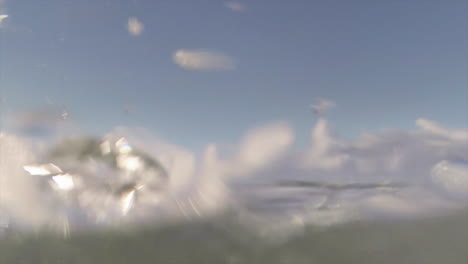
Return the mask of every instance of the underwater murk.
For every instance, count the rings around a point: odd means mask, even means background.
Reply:
[[[22,129],[1,134],[0,139],[0,227],[0,263],[287,263],[468,263],[468,131],[447,129],[429,120],[417,120],[417,129],[410,131],[390,131],[377,134],[365,134],[355,140],[340,140],[330,133],[327,120],[320,115],[312,129],[310,146],[301,150],[293,147],[294,133],[287,123],[273,123],[250,130],[234,148],[225,150],[216,145],[209,145],[201,156],[164,141],[141,129],[117,128],[102,137],[79,135],[37,137]]]

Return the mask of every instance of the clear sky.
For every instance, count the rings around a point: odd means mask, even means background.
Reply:
[[[94,133],[106,132],[118,125],[144,127],[172,142],[197,149],[209,142],[234,142],[249,128],[276,120],[289,121],[296,130],[299,142],[307,140],[313,118],[309,105],[315,98],[326,98],[335,102],[337,107],[328,115],[338,133],[346,137],[352,137],[363,131],[373,131],[387,128],[406,129],[414,127],[414,120],[421,117],[434,120],[449,127],[467,127],[468,120],[468,5],[466,0],[358,0],[354,1],[320,0],[248,0],[233,2],[210,0],[40,0],[5,0],[0,8],[1,15],[8,15],[0,24],[0,51],[2,107],[4,113],[29,110],[52,106],[66,109],[84,130]],[[129,104],[131,109],[128,114],[124,110]]]

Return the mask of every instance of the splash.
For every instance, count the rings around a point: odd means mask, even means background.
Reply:
[[[52,144],[43,151],[25,138],[4,134],[0,138],[0,166],[3,173],[1,177],[0,208],[3,222],[7,221],[10,226],[41,228],[52,226],[67,233],[77,228],[166,222],[208,218],[234,207],[240,221],[248,223],[261,233],[283,230],[300,230],[306,225],[327,226],[352,220],[397,217],[418,217],[463,208],[467,201],[468,177],[465,131],[446,129],[429,121],[419,122],[420,130],[366,134],[355,140],[344,141],[331,136],[326,118],[320,115],[311,133],[311,146],[303,150],[291,149],[295,133],[286,123],[280,122],[255,128],[248,132],[230,157],[219,158],[217,145],[208,146],[203,156],[197,158],[189,151],[157,139],[147,131],[124,128],[118,128],[101,138],[76,137]]]

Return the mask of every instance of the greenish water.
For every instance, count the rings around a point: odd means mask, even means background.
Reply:
[[[4,216],[0,226],[6,229],[4,234],[0,234],[0,264],[103,264],[144,263],[259,264],[263,263],[306,264],[348,263],[365,264],[468,264],[468,211],[460,209],[466,204],[466,163],[436,159],[423,170],[427,180],[411,181],[401,176],[399,180],[365,179],[353,181],[347,180],[352,175],[343,169],[336,180],[321,181],[311,171],[305,179],[296,178],[294,171],[276,172],[264,182],[255,182],[250,178],[237,182],[221,181],[217,173],[197,174],[179,172],[186,164],[179,164],[180,168],[171,173],[154,158],[136,151],[123,137],[118,139],[113,150],[97,151],[102,142],[86,139],[68,142],[53,155],[39,164],[26,162],[25,155],[2,156],[6,165],[2,171],[10,184],[0,207]],[[18,142],[13,138],[6,138],[6,149],[15,149]],[[410,169],[402,171],[402,175],[419,175]],[[458,214],[447,214],[459,210]],[[26,232],[33,229],[38,232]]]
[[[309,226],[302,233],[281,241],[262,238],[244,228],[218,220],[188,223],[142,229],[128,229],[72,234],[67,240],[58,235],[44,233],[36,234],[11,234],[0,242],[0,264],[22,263],[46,264],[65,263],[69,264],[106,263],[118,264],[129,263],[172,263],[176,264],[189,263],[227,263],[231,264],[240,263],[295,263],[311,264],[344,263],[415,264],[419,263],[430,264],[468,264],[468,211],[457,215],[393,222],[358,222],[321,229]]]

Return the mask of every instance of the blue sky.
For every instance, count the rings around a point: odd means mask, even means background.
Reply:
[[[234,142],[249,128],[276,120],[287,120],[295,128],[299,142],[306,142],[314,118],[308,106],[315,98],[325,98],[335,101],[338,106],[328,114],[336,130],[344,137],[352,137],[363,131],[371,131],[389,128],[404,129],[413,128],[415,119],[422,117],[434,120],[449,127],[467,127],[468,73],[467,3],[463,0],[387,1],[312,1],[247,0],[236,2],[242,10],[230,9],[225,1],[204,0],[190,1],[114,0],[100,1],[44,0],[7,0],[2,5],[1,12],[10,16],[1,23],[0,36],[1,87],[3,95],[3,113],[9,113],[53,106],[66,109],[85,131],[92,133],[104,133],[116,126],[142,126],[170,141],[193,148],[198,148],[210,142]],[[222,61],[208,69],[182,67],[174,61],[174,54],[181,50],[209,64],[210,60],[203,56],[211,54]],[[144,29],[138,37],[128,33],[127,22],[132,17],[144,24]],[[134,105],[131,114],[123,111],[125,105]],[[228,69],[215,69],[223,63],[229,63]]]

